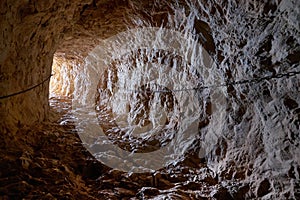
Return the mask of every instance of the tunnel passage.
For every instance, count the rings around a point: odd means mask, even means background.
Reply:
[[[2,52],[2,64],[1,71],[3,84],[1,91],[4,96],[25,90],[44,81],[46,83],[21,95],[16,96],[3,100],[1,114],[3,119],[1,126],[5,132],[15,128],[15,124],[19,123],[24,125],[29,124],[46,119],[48,115],[49,78],[54,55],[69,60],[75,60],[82,63],[88,52],[101,40],[109,37],[125,30],[129,27],[137,27],[143,25],[149,25],[158,27],[162,25],[167,27],[168,14],[173,12],[172,5],[167,2],[160,4],[156,4],[132,1],[78,1],[71,3],[65,2],[54,2],[44,3],[32,1],[33,2],[22,2],[4,1],[1,3],[3,20],[1,21],[4,39],[1,44]],[[204,45],[213,52],[214,48],[209,26],[204,22],[195,19],[197,31],[203,33],[206,39],[202,38]],[[37,102],[35,106],[31,108],[30,104],[32,97]],[[26,49],[31,49],[34,51],[26,51]],[[138,24],[141,22],[145,24]]]
[[[81,83],[76,83],[76,76],[84,76],[85,72],[85,64],[86,60],[85,56],[92,50],[94,46],[106,37],[98,38],[88,37],[85,31],[85,34],[81,35],[77,33],[75,36],[68,36],[62,45],[55,54],[53,65],[53,76],[50,83],[50,98],[53,94],[53,97],[58,96],[72,98],[76,95],[78,99],[78,91],[83,90],[89,90]],[[165,145],[165,143],[171,139],[178,128],[178,117],[168,116],[164,124],[155,123],[159,126],[169,127],[161,130],[159,135],[165,135],[170,132],[168,137],[159,142],[160,139],[148,139],[148,141],[144,141],[136,140],[137,144],[140,143],[149,147],[148,151],[152,149],[151,151],[156,150]],[[105,133],[114,132],[109,136],[115,139],[120,138],[118,142],[122,141],[120,146],[126,149],[132,149],[139,152],[139,151],[133,143],[134,138],[130,138],[127,142],[121,140],[127,140],[121,137],[124,136],[124,131],[117,131],[118,127],[115,123],[110,123],[110,125],[105,125],[105,121],[110,121],[117,117],[116,116],[105,119],[101,117],[99,121]],[[167,28],[171,28],[173,22],[175,25],[177,19],[173,15],[168,16],[171,17],[170,22],[164,21],[167,20],[166,15],[169,15],[168,12],[173,12],[169,5],[165,11],[164,8],[155,8],[158,9],[162,9],[162,11],[156,10],[163,18],[158,17],[154,19],[150,18],[142,12],[134,14],[140,17],[146,22],[153,24],[155,26],[164,26]],[[212,54],[216,51],[211,36],[209,26],[201,20],[195,20],[196,34],[201,34],[205,35],[206,39],[202,37],[198,40],[203,46],[207,47],[210,53]],[[204,127],[208,124],[207,115],[209,109],[204,106],[200,126]],[[90,16],[95,16],[96,9],[91,6],[86,8],[85,12],[89,13]],[[99,77],[95,82],[103,81],[104,83],[107,81],[107,77]],[[196,87],[201,83],[195,81],[193,85],[189,85],[189,88]],[[187,29],[182,31],[188,31],[190,28],[182,26],[183,27],[175,27],[178,29]],[[99,23],[93,21],[97,21],[99,16],[96,16],[96,19],[91,20],[90,24]],[[174,93],[170,97],[175,103],[175,98],[177,103],[179,100],[174,97]],[[132,27],[137,26],[133,23],[129,25],[127,21],[126,27]],[[98,117],[102,115],[106,116],[110,114],[98,112]],[[119,30],[125,29],[118,23],[116,27],[120,26]],[[96,99],[96,104],[101,104],[101,100]],[[76,93],[72,93],[76,87],[79,87]],[[178,71],[184,70],[186,69],[180,69],[180,64],[178,64]],[[90,31],[94,31],[94,24]],[[164,92],[160,94],[164,99]],[[170,114],[175,110],[172,107]],[[95,98],[94,96],[90,96],[91,99]],[[186,87],[184,82],[182,87]],[[142,52],[140,51],[135,54],[139,54]],[[153,58],[157,60],[162,58]],[[141,130],[146,127],[140,127]],[[120,135],[116,133],[116,132],[122,133]],[[149,126],[154,123],[150,122]],[[170,62],[174,62],[171,58]],[[188,72],[192,74],[196,72]],[[161,88],[165,86],[157,86]],[[143,113],[147,115],[147,111]],[[164,60],[168,63],[167,59]],[[168,89],[167,87],[162,90]],[[115,66],[109,66],[113,68]],[[86,87],[90,87],[88,84]],[[170,95],[172,92],[170,89]],[[140,87],[145,87],[141,85]]]
[[[199,126],[205,126],[204,121],[208,122],[207,108],[210,103],[208,96],[214,93],[207,90],[192,90],[205,82],[210,83],[204,76],[216,65],[210,65],[211,59],[205,50],[201,51],[199,44],[191,35],[187,40],[181,32],[162,28],[141,28],[123,32],[102,42],[93,50],[89,54],[80,70],[77,66],[73,66],[74,95],[72,108],[78,119],[78,130],[83,130],[79,135],[89,151],[94,155],[100,157],[107,156],[109,151],[106,143],[112,142],[125,151],[138,153],[151,153],[165,148],[173,148],[174,144],[167,147],[171,141],[175,140],[176,151],[169,154],[177,154],[178,159],[184,153],[186,146],[179,141],[192,142],[193,135],[197,135]],[[189,55],[198,52],[197,58],[193,58]],[[65,74],[66,82],[70,81],[69,74]],[[149,44],[140,50],[139,45],[144,46],[145,42]],[[205,145],[211,146],[214,142],[213,140]],[[104,137],[99,132],[103,132],[109,140]],[[96,111],[96,116],[88,115]],[[198,62],[202,67],[194,65]],[[140,42],[132,43],[133,39]],[[100,125],[96,131],[96,124]],[[97,117],[98,123],[94,122]],[[157,44],[157,40],[162,41]],[[114,45],[121,45],[120,47]]]
[[[182,32],[186,26],[190,27],[191,32],[201,43],[217,63],[218,76],[222,77],[223,89],[228,105],[223,126],[215,126],[214,132],[222,134],[210,139],[204,134],[197,136],[203,141],[216,141],[216,145],[209,149],[210,153],[206,158],[205,169],[199,167],[199,162],[183,161],[190,167],[175,169],[166,169],[167,173],[183,175],[178,179],[164,178],[165,174],[159,178],[163,181],[157,183],[169,189],[176,185],[176,195],[220,198],[224,196],[231,198],[298,198],[297,193],[299,174],[299,98],[299,74],[291,72],[299,70],[299,21],[299,10],[296,1],[216,1],[211,2],[203,1],[163,1],[163,5],[156,2],[141,1],[101,1],[77,0],[70,3],[66,1],[17,1],[3,0],[0,4],[2,42],[1,43],[1,96],[6,96],[39,85],[33,89],[19,95],[1,99],[1,149],[4,155],[14,155],[16,157],[2,156],[7,160],[0,166],[10,170],[14,159],[19,163],[20,173],[29,173],[31,168],[26,163],[34,158],[32,151],[23,152],[30,144],[37,149],[47,146],[47,142],[42,143],[38,140],[44,137],[51,142],[56,132],[46,131],[36,134],[20,132],[20,127],[43,121],[49,117],[49,91],[48,78],[51,73],[52,62],[60,65],[68,76],[84,70],[84,61],[88,54],[100,42],[118,33],[137,27],[175,27]],[[55,94],[73,97],[72,92],[77,87],[67,80],[53,86],[53,91],[62,91]],[[135,193],[153,197],[153,193],[158,194],[158,189],[143,189],[135,186]],[[205,134],[209,126],[214,126],[212,119],[202,121],[198,127]],[[21,188],[25,188],[24,197],[31,189],[30,183],[43,183],[36,179],[28,184],[20,181]],[[248,82],[244,84],[227,85],[226,84],[255,78],[260,81]],[[65,169],[65,174],[69,172],[67,168],[59,166],[52,173]],[[57,155],[53,153],[49,158],[57,160]],[[34,165],[37,172],[44,172],[38,166]],[[198,155],[190,153],[186,156],[197,157]],[[203,181],[208,189],[203,191]],[[123,195],[127,191],[117,190]],[[43,166],[41,159],[36,162]],[[18,172],[11,170],[12,176]],[[125,181],[120,176],[118,182]],[[115,187],[109,183],[105,187]],[[274,78],[260,79],[272,76]],[[18,143],[12,142],[16,138]],[[54,53],[56,58],[53,62]]]

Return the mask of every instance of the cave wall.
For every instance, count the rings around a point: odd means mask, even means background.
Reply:
[[[25,90],[42,82],[44,83],[29,91],[13,96],[6,98],[1,98],[0,103],[1,110],[0,112],[1,120],[0,133],[14,130],[23,125],[29,125],[33,123],[42,121],[47,118],[48,106],[49,77],[51,73],[51,67],[54,53],[64,40],[67,41],[74,31],[74,24],[80,20],[80,16],[87,6],[94,3],[90,0],[85,0],[67,1],[63,0],[37,1],[29,1],[25,0],[19,1],[9,0],[5,0],[0,3],[0,10],[1,17],[0,21],[1,37],[0,45],[1,83],[0,96],[2,97]],[[83,51],[87,50],[81,46]]]
[[[72,60],[82,61],[87,54],[99,41],[132,26],[159,26],[169,19],[168,13],[171,9],[166,5],[152,5],[149,1],[103,0],[99,1],[87,0],[52,0],[46,1],[34,0],[1,0],[0,5],[0,29],[1,33],[0,48],[0,97],[27,89],[46,80],[43,84],[27,92],[7,98],[0,99],[0,133],[13,132],[22,126],[40,122],[47,118],[48,112],[49,78],[54,54],[63,57],[68,62]],[[299,179],[299,102],[299,75],[284,79],[269,81],[264,84],[254,86],[230,87],[226,89],[230,103],[226,133],[218,142],[210,160],[211,168],[220,175],[219,181],[244,180],[254,182],[249,187],[257,193],[249,196],[263,196],[272,190],[275,196],[281,191],[293,193]],[[282,73],[293,68],[299,70],[299,10],[294,5],[295,1],[286,1],[291,3],[279,3],[284,1],[271,1],[260,5],[255,1],[249,1],[242,3],[235,1],[218,1],[219,3],[208,3],[204,1],[197,7],[199,17],[194,24],[196,33],[204,35],[203,44],[217,60],[224,71],[224,80],[234,81],[249,77],[259,77],[277,72]],[[127,16],[131,16],[132,21],[128,21]],[[287,10],[294,11],[287,14]]]
[[[9,0],[5,0],[0,3],[0,13],[1,17],[0,21],[1,37],[0,50],[1,78],[0,101],[0,112],[1,120],[0,131],[5,133],[19,128],[23,125],[28,125],[45,120],[49,109],[48,103],[49,89],[49,78],[54,54],[55,54],[67,60],[76,60],[81,63],[89,52],[97,43],[99,39],[103,39],[122,31],[131,26],[136,26],[136,24],[128,21],[130,20],[126,17],[135,15],[139,18],[148,17],[153,6],[151,2],[145,2],[121,0],[105,1],[107,0],[93,0],[59,1],[51,0],[46,2],[42,1],[33,1],[25,0],[19,1]],[[159,13],[154,21],[159,21],[156,25],[160,25],[162,17],[166,17],[167,9],[163,5],[158,9],[166,11]],[[28,89],[39,84],[40,85],[26,92],[6,98],[6,96]],[[141,17],[136,13],[143,11]]]
[[[1,12],[1,42],[0,46],[1,50],[1,96],[7,95],[21,91],[38,84],[45,80],[51,73],[51,68],[53,55],[59,43],[63,38],[63,34],[74,21],[76,18],[75,10],[82,6],[78,3],[71,3],[67,1],[18,1],[8,0],[1,2],[0,8]],[[1,132],[5,132],[10,129],[15,129],[17,124],[31,124],[37,121],[41,121],[46,118],[48,109],[48,92],[49,78],[45,83],[27,92],[7,98],[1,100]]]

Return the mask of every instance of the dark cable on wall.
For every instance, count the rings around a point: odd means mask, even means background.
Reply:
[[[7,95],[1,96],[0,99],[3,99],[18,95],[29,91],[41,85],[50,79],[53,74],[52,74],[44,80],[38,84],[33,86],[21,91]]]
[[[258,83],[264,81],[264,80],[277,79],[285,77],[289,78],[298,74],[300,74],[300,71],[294,71],[283,74],[279,74],[262,77],[252,79],[248,79],[236,81],[227,82],[222,84],[217,85],[213,85],[203,86],[192,88],[182,89],[172,90],[171,92],[178,92],[195,90],[199,90],[216,87],[221,87],[233,85],[238,85],[254,83]],[[0,97],[0,99],[3,99],[18,95],[29,91],[41,85],[45,82],[50,79],[53,74],[52,74],[40,83],[29,88],[18,92],[3,96]],[[166,92],[170,92],[168,89],[168,91],[160,90],[156,90],[152,91],[146,91],[149,92],[162,92],[160,93]],[[140,92],[145,93],[145,91],[135,90],[127,90],[125,91],[136,92]]]
[[[145,91],[141,90],[124,90],[126,91],[138,93],[163,93],[176,92],[180,92],[196,90],[201,90],[211,88],[216,88],[229,86],[238,85],[249,84],[256,83],[256,84],[266,80],[277,79],[284,78],[286,77],[287,78],[300,74],[300,71],[292,71],[283,74],[281,73],[273,75],[262,77],[255,78],[251,79],[247,79],[234,81],[230,81],[219,84],[210,85],[206,85],[198,87],[191,88],[187,88],[172,90],[149,90]]]

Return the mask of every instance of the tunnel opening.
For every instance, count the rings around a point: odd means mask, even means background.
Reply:
[[[55,121],[62,125],[66,125],[73,126],[75,125],[74,117],[72,113],[72,102],[74,95],[74,82],[76,78],[76,74],[80,73],[80,59],[70,56],[66,56],[62,53],[56,52],[53,57],[51,77],[49,84],[49,96],[48,103],[49,101],[50,110],[49,121]]]
[[[74,70],[76,63],[76,61],[68,59],[62,56],[58,56],[57,54],[54,54],[52,68],[52,76],[50,80],[49,89],[49,98],[72,98],[74,90],[74,81],[75,75]]]

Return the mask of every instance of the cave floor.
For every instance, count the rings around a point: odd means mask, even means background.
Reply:
[[[69,113],[71,101],[66,99],[52,99],[50,103],[52,107],[53,119],[32,127],[20,128],[17,134],[12,134],[5,137],[1,133],[0,153],[1,157],[0,164],[0,196],[3,199],[147,199],[152,198],[191,199],[209,199],[210,197],[232,199],[233,196],[236,199],[243,198],[243,194],[246,192],[244,187],[233,195],[218,182],[212,175],[204,162],[191,152],[185,157],[187,158],[176,166],[167,167],[153,174],[129,174],[108,168],[99,162],[84,148],[78,135],[76,132],[72,117]]]

